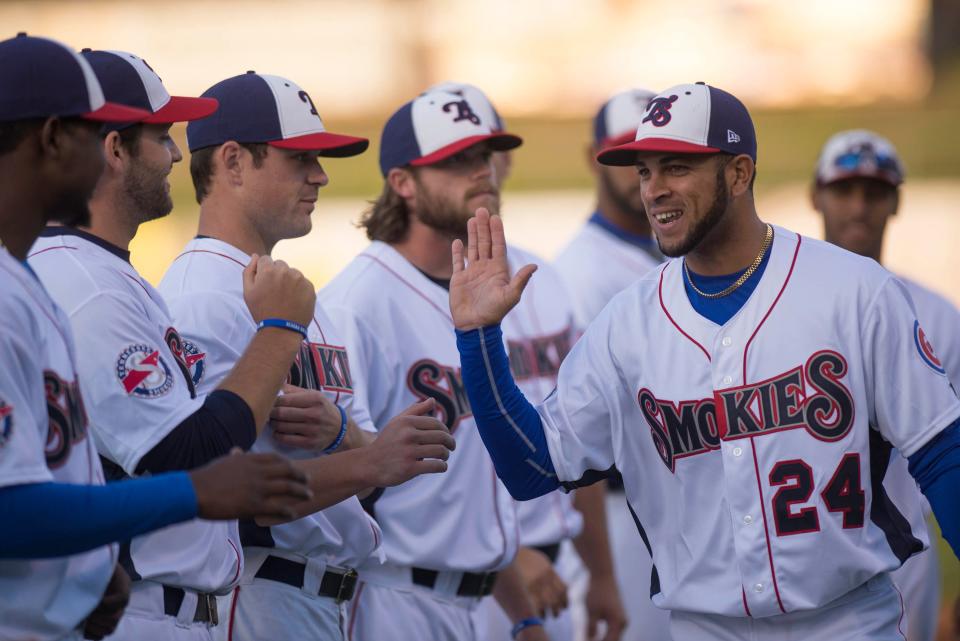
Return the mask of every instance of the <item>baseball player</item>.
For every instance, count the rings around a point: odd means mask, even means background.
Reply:
[[[698,83],[673,87],[651,99],[634,141],[599,153],[602,164],[635,165],[641,177],[643,202],[662,253],[674,258],[616,296],[591,324],[561,366],[557,391],[535,408],[512,383],[498,323],[519,298],[535,267],[527,265],[511,277],[500,220],[481,208],[469,224],[468,244],[453,241],[454,270],[449,297],[467,392],[483,438],[501,478],[518,499],[594,482],[615,466],[623,475],[626,495],[654,560],[653,603],[668,610],[674,639],[902,639],[903,601],[887,574],[928,545],[922,517],[913,506],[895,504],[882,485],[892,446],[904,455],[955,553],[960,545],[960,516],[955,498],[960,476],[960,402],[935,358],[902,284],[875,262],[761,221],[752,197],[757,144],[750,114],[737,98],[717,88]]]
[[[117,546],[111,543],[194,518],[220,519],[255,515],[289,516],[292,501],[301,501],[306,494],[302,475],[277,456],[233,456],[191,473],[164,474],[125,483],[104,485],[103,472],[88,432],[70,323],[26,265],[26,253],[45,223],[82,224],[90,217],[87,202],[104,167],[98,132],[102,121],[139,121],[148,112],[105,101],[101,86],[86,61],[60,42],[21,34],[0,44],[0,191],[5,195],[0,206],[0,353],[4,365],[0,370],[0,511],[5,517],[0,539],[0,637],[7,639],[100,639],[113,631],[129,597],[129,579],[117,563]]]
[[[546,638],[513,561],[518,545],[518,524],[512,500],[500,484],[479,439],[461,381],[451,321],[446,307],[449,239],[463,235],[468,214],[478,205],[496,206],[500,196],[490,154],[515,148],[521,139],[505,132],[493,133],[466,97],[443,92],[428,92],[400,107],[386,123],[381,137],[380,166],[385,182],[381,196],[361,221],[373,243],[356,257],[317,297],[342,334],[353,366],[354,401],[368,412],[375,426],[418,399],[435,398],[439,415],[458,443],[445,476],[423,476],[403,485],[375,492],[364,503],[382,528],[387,564],[361,566],[362,583],[351,607],[351,640],[427,639],[467,641],[480,638],[470,618],[482,597],[493,593],[510,618],[518,639]],[[510,338],[525,355],[522,364],[529,379],[550,377],[567,345],[571,320],[565,301],[550,296],[553,285],[546,283],[510,320]]]
[[[656,94],[644,89],[633,89],[616,94],[602,105],[593,119],[593,141],[588,151],[588,162],[595,179],[597,204],[594,212],[576,235],[555,259],[554,264],[571,294],[579,323],[585,328],[614,296],[662,261],[663,257],[656,247],[640,194],[641,182],[635,168],[602,165],[594,158],[602,149],[631,141],[643,117],[648,101]],[[618,473],[607,479],[606,514],[617,584],[632,622],[624,632],[624,641],[669,640],[668,612],[654,606],[649,597],[649,584],[652,568],[649,555],[636,553],[636,526],[624,496],[622,480]]]
[[[181,155],[168,133],[172,123],[206,117],[218,107],[214,99],[170,96],[152,69],[141,59],[130,53],[86,50],[81,54],[93,69],[110,99],[142,108],[150,114],[140,125],[111,127],[103,142],[105,169],[90,204],[91,222],[79,227],[48,227],[33,248],[29,264],[68,316],[76,336],[79,373],[86,384],[84,401],[94,426],[93,436],[109,477],[116,478],[197,467],[238,447],[248,450],[268,416],[283,379],[300,347],[299,334],[282,327],[283,322],[305,323],[311,316],[315,295],[309,282],[298,272],[264,257],[244,270],[244,294],[251,313],[256,319],[281,319],[249,341],[244,358],[210,395],[197,395],[196,386],[205,375],[204,346],[181,338],[159,293],[130,265],[128,246],[141,223],[168,214],[172,207],[166,178]],[[197,520],[131,541],[120,548],[120,562],[134,581],[130,605],[114,636],[118,639],[206,639],[218,623],[215,595],[229,591],[243,572],[239,536],[235,522],[211,523]]]
[[[318,157],[349,157],[365,151],[368,140],[326,131],[309,95],[291,80],[267,74],[246,73],[217,83],[202,95],[220,102],[218,119],[193,122],[187,128],[192,173],[201,208],[198,237],[191,241],[170,267],[159,286],[186,338],[205,346],[207,372],[199,391],[213,388],[242,356],[237,348],[256,334],[257,324],[244,303],[242,274],[252,255],[268,256],[279,240],[306,235],[319,188],[329,182]],[[380,561],[381,530],[353,494],[362,489],[396,484],[422,472],[441,471],[453,440],[439,420],[424,415],[433,409],[432,402],[423,402],[386,426],[381,437],[364,449],[379,452],[373,460],[356,460],[373,478],[353,489],[344,501],[291,523],[273,527],[241,522],[245,569],[229,603],[231,640],[295,640],[308,638],[343,641],[346,608],[358,582],[355,568],[370,559]],[[320,306],[316,306],[282,396],[278,400],[270,424],[253,446],[254,451],[279,452],[289,456],[315,456],[295,447],[302,445],[304,421],[309,419],[311,394],[327,400],[337,427],[315,449],[328,454],[356,444],[364,444],[375,430],[367,414],[353,411],[351,355]],[[422,450],[408,459],[397,455],[401,439],[415,437]]]
[[[556,492],[516,505],[520,529],[520,550],[516,561],[521,572],[532,577],[527,588],[539,610],[555,609],[569,600],[570,607],[545,618],[545,630],[553,641],[583,637],[585,627],[589,627],[588,637],[593,638],[600,620],[607,624],[607,641],[617,639],[625,620],[614,576],[606,525],[603,487],[598,485],[573,494]],[[544,399],[556,384],[556,369],[535,366],[547,349],[559,363],[573,344],[575,323],[571,321],[563,336],[564,341],[514,340],[508,342],[514,376],[524,393],[531,398]],[[554,270],[538,258],[511,247],[516,262],[536,262],[539,270],[537,288],[541,295],[555,300],[545,312],[570,317],[574,310],[561,302],[569,298]],[[483,122],[489,123],[493,133],[505,131],[503,119],[485,93],[476,86],[464,83],[445,82],[430,88],[428,92],[445,91],[465,98]],[[474,615],[479,638],[508,639],[511,626],[508,618],[492,597],[486,597]],[[512,164],[512,151],[492,152],[493,171],[498,189],[505,183]],[[571,540],[588,564],[589,577],[585,576],[583,563],[570,545]],[[534,550],[543,552],[552,563],[548,565],[537,560]]]
[[[888,140],[872,132],[861,130],[839,132],[826,142],[818,160],[811,194],[813,206],[823,217],[826,241],[880,263],[884,234],[888,220],[898,212],[899,188],[904,178],[904,169],[896,150]],[[933,641],[940,609],[940,575],[936,547],[931,548],[911,558],[891,575],[904,597],[909,623],[907,637],[913,641]],[[943,297],[907,278],[898,276],[910,294],[923,327],[935,340],[939,365],[951,381],[960,381],[960,312]],[[885,487],[897,503],[923,501],[902,457],[893,453]]]

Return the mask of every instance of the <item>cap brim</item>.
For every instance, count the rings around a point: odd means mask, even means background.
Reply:
[[[274,141],[269,141],[270,145],[278,148],[319,152],[321,156],[330,157],[349,157],[361,154],[369,147],[369,139],[328,132],[322,132]]]
[[[494,151],[508,151],[519,147],[522,143],[522,139],[516,135],[504,133],[496,133],[471,136],[457,141],[439,149],[423,157],[413,160],[410,164],[414,166],[422,166],[437,163],[468,148],[484,142],[488,144],[490,149]]]
[[[635,131],[630,131],[618,136],[605,138],[596,142],[596,149],[605,150],[617,146],[623,145],[634,141],[635,137]]]
[[[147,117],[151,115],[149,111],[141,109],[110,102],[106,102],[103,106],[94,111],[81,114],[80,118],[91,121],[125,123],[141,122]]]
[[[673,139],[661,138],[646,138],[641,140],[613,147],[600,152],[596,156],[597,161],[601,164],[613,166],[626,166],[636,164],[638,153],[643,152],[667,152],[696,154],[701,153],[716,153],[721,151],[720,149]]]
[[[186,122],[201,119],[209,116],[215,112],[219,106],[219,101],[212,98],[172,96],[168,102],[157,111],[145,118],[142,122],[148,124],[168,124],[178,122]]]
[[[877,180],[888,184],[894,187],[900,186],[903,182],[903,177],[892,172],[880,171],[862,171],[854,170],[834,173],[827,177],[818,176],[818,182],[822,185],[828,185],[843,180],[855,178],[864,178]]]

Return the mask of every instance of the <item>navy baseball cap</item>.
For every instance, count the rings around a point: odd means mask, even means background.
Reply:
[[[818,159],[815,177],[817,184],[824,185],[845,179],[857,177],[871,178],[885,182],[895,187],[903,183],[905,175],[904,167],[893,144],[885,138],[869,130],[849,130],[835,134],[825,144]]]
[[[493,151],[507,151],[522,145],[522,139],[515,135],[503,132],[494,132],[475,110],[469,99],[459,95],[440,91],[422,94],[399,109],[388,119],[381,136],[380,155],[380,168],[384,177],[394,168],[408,165],[423,166],[439,162],[474,145],[486,142]]]
[[[219,101],[219,109],[210,117],[190,122],[187,127],[188,148],[192,151],[233,141],[240,143],[265,143],[278,148],[318,152],[323,157],[347,157],[361,154],[369,145],[369,141],[364,138],[332,133],[326,130],[311,98],[302,88],[284,77],[249,72],[226,79],[207,89],[201,96]]]
[[[215,99],[175,96],[169,95],[157,73],[141,58],[129,52],[82,49],[81,56],[92,66],[107,99],[148,111],[150,115],[140,122],[150,124],[164,124],[189,121],[206,117],[216,111],[218,103]]]
[[[676,85],[650,99],[636,133],[634,141],[602,151],[596,156],[599,163],[607,165],[632,165],[636,163],[637,152],[716,153],[747,154],[756,162],[757,154],[756,135],[750,114],[741,101],[728,92],[702,83]]]
[[[465,98],[480,117],[482,121],[488,124],[494,133],[504,132],[506,128],[504,121],[488,96],[478,87],[473,84],[448,81],[431,86],[426,93],[435,92],[444,92],[454,94]]]
[[[85,60],[66,45],[51,39],[29,36],[22,32],[13,38],[0,42],[0,121],[13,121],[54,116],[77,117],[88,120],[111,122],[138,122],[151,114],[142,109],[106,101],[100,84],[93,70]]]
[[[600,107],[593,120],[593,140],[596,148],[604,148],[623,144],[634,140],[637,128],[640,124],[650,100],[656,96],[655,92],[649,90],[637,88],[618,93],[610,98]]]

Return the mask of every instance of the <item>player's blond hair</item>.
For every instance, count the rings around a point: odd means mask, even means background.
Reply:
[[[384,181],[384,186],[380,195],[362,215],[357,226],[364,228],[369,239],[381,241],[387,243],[395,243],[400,241],[406,236],[410,222],[410,212],[404,199],[392,189],[388,181]]]

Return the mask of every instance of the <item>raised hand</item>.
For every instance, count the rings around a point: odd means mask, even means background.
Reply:
[[[229,456],[223,457],[203,467],[190,472],[197,498],[199,518],[218,520],[230,520],[242,518],[267,517],[289,521],[298,515],[295,506],[311,498],[312,493],[307,484],[307,475],[290,461],[276,454],[242,454],[238,448]]]
[[[468,240],[466,258],[462,241],[458,238],[452,243],[453,263],[453,273],[450,284],[450,309],[456,329],[468,330],[499,323],[503,318],[519,301],[523,290],[536,269],[535,265],[525,265],[511,278],[506,252],[506,246],[502,222],[499,216],[491,216],[485,208],[480,208],[468,222]]]
[[[243,272],[243,291],[244,299],[254,319],[257,323],[266,318],[277,318],[294,321],[305,326],[309,324],[313,317],[316,293],[312,283],[298,270],[290,267],[283,261],[274,261],[268,256],[253,255],[250,262]]]
[[[435,409],[435,400],[426,399],[412,405],[387,423],[373,442],[367,448],[376,476],[373,484],[378,487],[395,486],[422,474],[446,472],[449,453],[456,447],[456,443],[444,424],[430,415]]]

